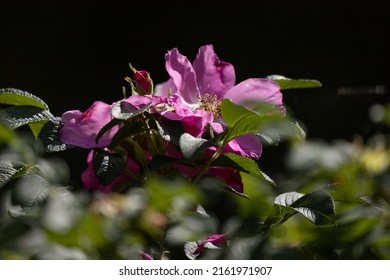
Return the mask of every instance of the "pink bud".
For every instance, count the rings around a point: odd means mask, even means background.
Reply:
[[[136,71],[133,76],[133,78],[139,87],[147,93],[149,93],[151,81],[149,74],[149,72],[142,70],[138,71]]]

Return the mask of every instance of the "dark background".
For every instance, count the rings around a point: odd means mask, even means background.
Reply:
[[[28,91],[44,99],[49,105],[54,114],[60,116],[64,111],[74,109],[86,110],[95,99],[110,103],[122,98],[121,88],[125,84],[124,77],[130,74],[129,61],[138,69],[149,70],[155,83],[165,81],[167,77],[164,66],[164,53],[175,46],[192,61],[201,45],[212,44],[221,59],[232,63],[235,67],[238,82],[251,77],[263,77],[274,73],[293,78],[309,78],[321,80],[323,88],[300,90],[292,90],[284,92],[284,100],[289,109],[307,128],[309,138],[321,138],[327,140],[342,138],[350,141],[357,133],[365,138],[376,132],[368,119],[368,110],[372,104],[388,102],[389,98],[389,57],[390,11],[385,0],[355,1],[218,1],[161,1],[156,4],[148,1],[62,1],[0,0],[0,88],[12,87]],[[378,85],[386,86],[380,93],[372,93],[371,89]],[[352,88],[352,94],[340,95],[343,87]]]

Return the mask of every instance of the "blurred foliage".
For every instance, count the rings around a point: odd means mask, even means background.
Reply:
[[[390,199],[390,133],[380,131],[370,139],[364,140],[358,136],[352,141],[338,140],[331,143],[313,139],[298,143],[292,143],[285,158],[285,165],[274,178],[276,187],[269,182],[243,173],[246,198],[225,191],[220,182],[211,177],[205,177],[196,186],[183,179],[154,177],[121,193],[108,194],[74,189],[69,185],[69,169],[67,163],[58,156],[44,153],[43,145],[23,130],[13,131],[0,124],[0,160],[5,171],[0,178],[0,259],[140,259],[140,251],[146,252],[156,259],[187,259],[182,245],[188,241],[204,240],[208,236],[218,233],[225,233],[229,236],[228,245],[214,250],[204,250],[199,259],[390,259],[390,219],[388,203]],[[336,202],[336,226],[317,227],[301,215],[294,215],[287,221],[265,231],[261,230],[261,221],[266,221],[274,205],[275,198],[280,194],[288,192],[310,193],[325,188]],[[390,106],[376,105],[369,113],[373,125],[390,126]]]

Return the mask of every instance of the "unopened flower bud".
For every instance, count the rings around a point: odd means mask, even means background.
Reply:
[[[138,87],[146,93],[149,93],[149,91],[151,87],[151,81],[149,73],[147,71],[139,70],[141,71],[136,71],[133,76],[133,78],[136,83]]]

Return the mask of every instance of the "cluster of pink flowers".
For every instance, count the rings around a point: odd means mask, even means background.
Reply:
[[[165,54],[166,69],[170,77],[168,81],[153,87],[149,73],[145,71],[135,71],[132,80],[137,93],[121,101],[121,106],[131,106],[139,109],[150,105],[148,112],[169,120],[178,121],[182,124],[185,132],[196,138],[205,138],[222,133],[225,129],[226,125],[221,114],[221,103],[223,99],[228,99],[238,105],[249,106],[247,101],[254,101],[267,102],[279,107],[281,111],[285,111],[279,85],[272,80],[260,78],[251,78],[236,84],[235,70],[231,64],[220,60],[216,54],[212,45],[205,45],[200,48],[193,64],[175,48]],[[65,112],[62,116],[63,127],[60,132],[60,138],[63,143],[87,149],[93,149],[97,148],[106,149],[119,129],[119,125],[112,128],[102,136],[98,142],[95,141],[97,135],[102,128],[113,119],[112,110],[114,104],[108,104],[96,100],[86,112],[75,110]],[[262,153],[262,144],[256,135],[245,135],[228,142],[222,153],[232,153],[258,161]],[[242,193],[243,189],[241,177],[238,171],[230,168],[222,167],[210,167],[204,174],[219,178],[237,192]],[[88,158],[88,166],[82,175],[82,180],[85,187],[90,190],[110,191],[115,184],[125,180],[132,180],[132,178],[125,174],[119,176],[110,184],[106,186],[100,185],[94,174],[92,166],[92,154]],[[142,174],[142,168],[133,155],[129,154],[127,158],[127,169],[137,175]],[[190,179],[198,174],[199,168],[179,164],[175,167],[185,176]],[[179,148],[167,142],[165,155],[180,159],[182,155]],[[204,151],[205,161],[212,157],[216,150],[216,147],[209,147]]]

